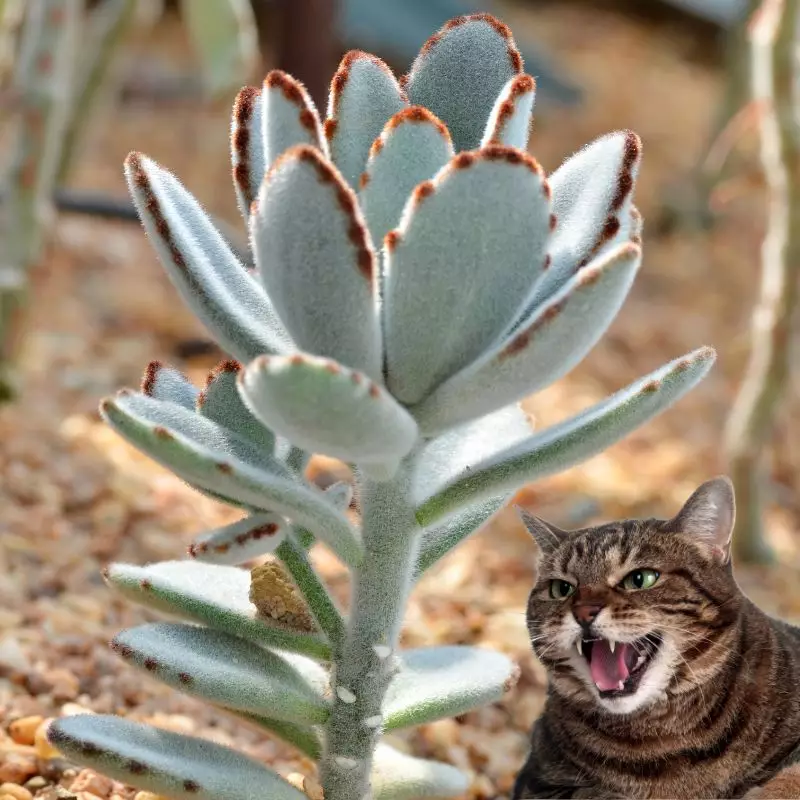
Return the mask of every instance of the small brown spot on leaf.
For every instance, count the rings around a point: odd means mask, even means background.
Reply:
[[[234,155],[233,178],[242,195],[252,201],[254,187],[251,185],[250,172],[250,157],[249,150],[251,139],[251,133],[249,127],[260,92],[256,87],[248,86],[240,90],[235,100],[233,114],[234,122],[231,133],[231,145]]]
[[[548,270],[551,266],[552,264],[552,257],[549,253],[545,257],[543,265],[543,269],[544,271]]]
[[[384,238],[384,245],[389,252],[393,252],[401,241],[402,237],[398,230],[393,230],[388,232]]]
[[[145,591],[150,591],[152,588],[152,583],[149,579],[144,579],[140,581],[140,588]]]
[[[80,748],[83,755],[87,757],[91,757],[99,755],[102,751],[98,745],[88,742],[84,742]],[[52,733],[48,734],[52,739]]]
[[[549,228],[551,232],[555,230],[557,226],[557,216],[551,212],[549,219]]]
[[[289,359],[289,363],[294,366],[299,366],[305,364],[306,360],[305,357],[300,354],[293,354]]]
[[[145,764],[138,761],[132,760],[127,763],[127,768],[130,773],[137,775],[141,775],[147,773],[147,768]]]
[[[359,179],[359,187],[361,190],[365,189],[368,184],[370,179],[370,175],[365,170],[361,175]]]
[[[350,377],[352,382],[357,385],[361,383],[362,379],[361,373],[357,371],[350,372]]]
[[[655,380],[651,380],[643,386],[641,392],[644,394],[649,394],[657,392],[660,386],[659,381]]]
[[[231,544],[227,543],[222,543],[214,547],[214,552],[220,554],[227,553],[230,549]]]
[[[543,194],[547,200],[552,200],[552,188],[548,180],[543,180],[542,185]]]
[[[234,471],[231,465],[225,462],[220,462],[216,464],[217,470],[222,473],[226,474],[230,474]]]
[[[420,204],[423,200],[433,194],[435,190],[434,182],[428,180],[418,185],[414,190],[412,195],[416,204]]]
[[[623,158],[618,178],[616,191],[610,206],[610,212],[618,212],[626,199],[632,191],[634,184],[633,171],[641,153],[641,141],[637,134],[631,131],[627,131],[625,137]]]
[[[369,387],[369,394],[373,399],[377,399],[380,395],[380,389],[375,383],[371,383]]]
[[[471,152],[462,152],[453,159],[451,163],[454,169],[463,169],[467,168],[475,163],[477,159],[476,155]]]
[[[340,365],[333,361],[325,361],[324,369],[328,372],[334,375],[338,375],[341,371]]]
[[[332,140],[336,132],[338,125],[338,120],[331,118],[325,120],[323,126],[323,130],[325,138],[329,141]]]
[[[195,793],[199,792],[201,788],[199,783],[193,780],[185,780],[183,783],[184,790],[191,793]]]
[[[153,428],[154,435],[159,439],[165,441],[169,441],[173,439],[172,435],[167,429],[162,426],[157,426]]]
[[[163,368],[163,364],[158,361],[151,361],[147,367],[141,382],[141,390],[144,395],[152,396],[159,371]]]
[[[188,673],[184,672],[180,672],[178,678],[179,676],[179,681],[183,684],[187,685],[193,682],[192,676]]]
[[[157,660],[151,657],[147,657],[143,662],[145,669],[152,672],[158,670],[159,664]]]
[[[603,270],[597,268],[592,269],[584,269],[579,280],[581,286],[586,286],[591,285],[597,282],[601,276]]]

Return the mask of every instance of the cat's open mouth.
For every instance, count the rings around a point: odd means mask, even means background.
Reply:
[[[634,694],[637,690],[642,677],[660,647],[661,638],[658,634],[652,633],[633,642],[616,642],[601,638],[579,640],[576,644],[578,651],[587,661],[592,678],[602,698],[615,698]]]

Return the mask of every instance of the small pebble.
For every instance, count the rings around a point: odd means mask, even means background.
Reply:
[[[34,744],[35,733],[37,729],[43,721],[43,717],[39,715],[33,715],[20,718],[12,722],[9,726],[9,733],[13,741],[19,744],[30,746]]]
[[[52,718],[47,718],[39,725],[35,733],[34,744],[37,756],[44,761],[57,758],[61,756],[60,752],[50,743],[47,737],[47,731],[50,724],[53,720]]]
[[[111,795],[114,785],[112,780],[90,769],[83,769],[71,784],[70,790],[77,793],[86,792],[101,798],[107,798]]]
[[[32,800],[33,796],[31,792],[26,788],[14,783],[3,783],[0,787],[0,798],[11,798],[11,800]]]
[[[34,757],[14,752],[10,752],[5,755],[3,763],[0,766],[0,784],[7,783],[22,784],[38,772],[37,771]]]

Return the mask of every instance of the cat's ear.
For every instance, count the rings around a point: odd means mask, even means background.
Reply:
[[[553,552],[567,537],[569,533],[549,523],[548,523],[519,506],[514,506],[515,510],[528,531],[532,536],[541,550],[542,554],[546,556]]]
[[[725,476],[720,476],[702,484],[691,496],[677,515],[669,522],[668,527],[671,531],[692,535],[710,546],[716,558],[723,564],[728,563],[730,556],[730,547],[735,519],[735,498],[732,482]]]

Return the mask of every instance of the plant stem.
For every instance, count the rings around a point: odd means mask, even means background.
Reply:
[[[362,490],[364,561],[355,574],[351,616],[346,641],[333,675],[334,703],[327,729],[325,754],[321,763],[321,777],[326,800],[359,800],[369,796],[369,780],[374,750],[381,733],[380,719],[382,702],[396,665],[395,653],[417,556],[419,533],[410,498],[408,468],[409,456],[392,480],[384,483],[363,479]]]
[[[80,71],[77,88],[64,132],[55,184],[60,185],[66,181],[85,131],[91,119],[95,99],[102,88],[113,58],[134,16],[136,0],[107,0],[92,11],[89,20],[88,53]]]
[[[726,440],[731,473],[737,496],[738,515],[733,542],[734,556],[746,561],[769,562],[771,553],[763,537],[760,495],[763,451],[772,432],[776,413],[790,374],[790,341],[792,324],[797,305],[800,274],[800,185],[797,179],[800,166],[800,147],[794,93],[796,31],[800,12],[800,0],[765,0],[750,24],[752,80],[754,99],[761,102],[761,158],[769,193],[768,229],[762,246],[762,276],[760,297],[752,318],[752,349],[747,371],[728,421]]]
[[[341,650],[345,633],[344,621],[339,610],[311,564],[303,547],[292,538],[288,538],[277,548],[276,553],[283,563],[306,600],[315,619],[329,640],[335,657]]]

